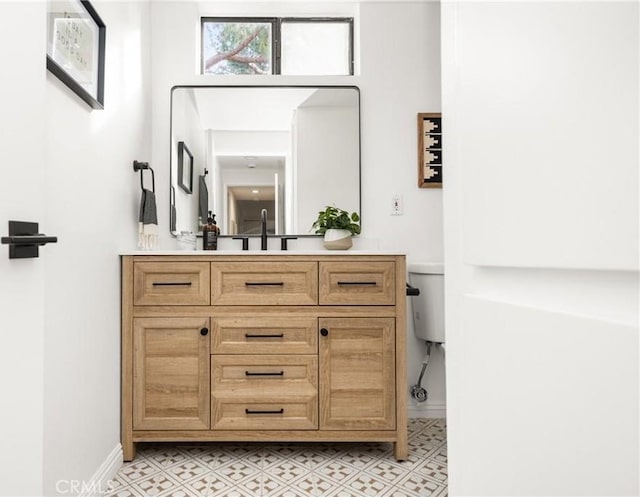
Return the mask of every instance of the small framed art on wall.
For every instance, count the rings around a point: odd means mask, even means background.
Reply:
[[[417,119],[418,137],[418,186],[421,188],[442,188],[442,117],[441,113],[418,113]]]

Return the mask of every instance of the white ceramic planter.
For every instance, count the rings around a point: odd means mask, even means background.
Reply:
[[[339,229],[329,229],[325,231],[324,240],[324,248],[331,250],[346,250],[352,247],[352,235],[349,230]]]

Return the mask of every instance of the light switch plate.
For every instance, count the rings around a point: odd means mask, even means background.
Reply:
[[[398,194],[394,194],[392,197],[391,208],[391,213],[389,214],[396,216],[403,215],[404,206],[403,205],[403,199],[402,195]]]

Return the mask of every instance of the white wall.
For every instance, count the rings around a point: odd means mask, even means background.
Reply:
[[[46,495],[56,494],[56,481],[62,479],[89,480],[120,442],[119,384],[120,332],[119,300],[120,282],[118,252],[136,247],[137,238],[137,219],[140,195],[139,174],[132,170],[132,160],[150,161],[149,110],[148,3],[93,1],[93,5],[107,26],[105,93],[105,110],[92,111],[52,75],[47,75],[45,120],[46,126],[46,181],[47,229],[59,236],[59,244],[45,255],[45,324],[44,489]],[[151,180],[145,172],[145,184]]]
[[[119,448],[119,270],[118,251],[135,247],[139,193],[138,179],[131,167],[133,159],[148,160],[149,148],[147,91],[148,85],[146,3],[92,2],[107,26],[105,110],[93,111],[45,69],[46,2],[0,2],[0,42],[2,59],[11,69],[0,78],[0,143],[5,154],[0,199],[0,230],[5,236],[7,219],[38,221],[42,232],[58,236],[58,243],[41,248],[39,259],[8,260],[6,246],[0,250],[0,313],[2,317],[0,348],[3,392],[0,409],[3,452],[0,463],[0,495],[56,495],[56,481],[65,480],[57,488],[68,495],[72,479],[87,482],[101,470],[115,469],[119,460],[112,458],[110,468],[104,466]],[[23,38],[25,28],[43,35]],[[14,50],[19,38],[20,50]]]
[[[445,183],[445,225],[449,495],[493,495],[639,495],[638,412],[638,127],[639,4],[628,2],[539,2],[443,2],[443,106],[447,179]]]
[[[361,75],[357,84],[361,91],[361,125],[363,237],[372,237],[379,240],[379,248],[406,251],[408,262],[429,261],[443,261],[443,231],[442,191],[438,189],[418,189],[417,184],[417,112],[440,112],[440,4],[436,2],[410,3],[397,2],[381,3],[362,3],[360,10],[361,52]],[[441,354],[436,350],[423,384],[429,392],[429,400],[421,405],[409,399],[409,416],[443,416],[445,407],[444,384],[444,369]],[[408,386],[416,382],[426,349],[423,342],[413,336],[413,324],[409,318],[407,344],[407,364]],[[404,216],[390,216],[393,194],[402,195],[404,203]],[[403,40],[396,44],[390,40]]]
[[[227,3],[155,2],[151,3],[152,45],[152,124],[153,162],[161,172],[156,175],[158,183],[168,185],[169,160],[166,141],[168,137],[170,92],[171,86],[190,84],[258,85],[271,84],[294,85],[357,85],[361,91],[362,208],[363,234],[358,243],[382,249],[406,251],[409,261],[443,261],[442,190],[417,188],[417,144],[416,113],[440,110],[440,5],[436,2],[395,2],[344,2],[243,2]],[[356,56],[358,75],[351,77],[265,76],[199,76],[197,36],[201,15],[248,14],[302,15],[357,15],[356,33],[360,34],[360,50]],[[411,415],[442,414],[444,406],[444,370],[439,358],[429,368],[429,376],[425,384],[432,395],[427,405],[411,406]],[[411,322],[408,331],[408,376],[411,383],[417,378],[424,351],[423,343],[414,338]],[[168,232],[168,188],[159,191],[159,211],[162,247],[171,248],[176,244]],[[403,196],[405,215],[390,216],[392,197],[395,193]],[[237,248],[239,242],[221,239],[218,247]],[[289,246],[311,248],[306,240],[298,240]],[[319,239],[313,247],[322,248]]]
[[[352,138],[359,136],[359,115],[357,107],[299,107],[295,114],[297,143],[295,160],[297,164],[304,164],[304,167],[297,168],[294,205],[297,211],[295,217],[297,221],[295,233],[310,233],[319,211],[323,210],[328,205],[334,205],[350,212],[360,212],[359,200],[352,194],[359,191],[359,170],[347,166],[359,163],[359,143]],[[330,148],[326,146],[327,142],[333,144]]]
[[[93,1],[93,5],[107,26],[105,109],[93,111],[49,73],[46,79],[46,107],[38,119],[44,119],[46,127],[46,229],[59,236],[59,244],[52,250],[44,249],[45,273],[44,434],[44,495],[56,495],[56,482],[61,479],[88,481],[120,443],[120,390],[119,386],[120,332],[119,302],[120,282],[118,252],[136,247],[137,219],[140,197],[139,174],[132,170],[132,160],[149,161],[149,124],[148,3]],[[151,178],[145,172],[145,185]]]

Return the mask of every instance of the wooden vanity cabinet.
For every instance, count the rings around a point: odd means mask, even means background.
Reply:
[[[315,255],[251,254],[229,255],[220,252],[212,254],[149,255],[122,255],[122,443],[125,461],[134,459],[136,442],[171,441],[393,441],[397,460],[407,457],[405,345],[406,329],[405,260],[403,255],[325,253]]]

